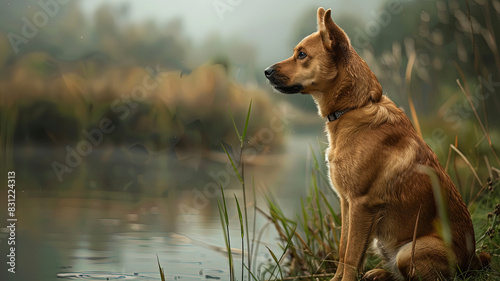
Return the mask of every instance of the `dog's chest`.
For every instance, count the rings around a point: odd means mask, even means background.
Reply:
[[[347,161],[344,158],[344,153],[337,151],[334,147],[329,147],[326,152],[327,166],[329,173],[329,175],[333,189],[337,192],[337,194],[345,198],[348,197],[349,190],[347,188],[350,176],[349,170],[351,165],[351,161]]]
[[[365,149],[363,148],[368,146],[361,141],[351,139],[350,141],[334,142],[335,141],[330,142],[330,145],[326,152],[326,156],[330,178],[334,189],[341,196],[347,199],[355,197],[361,194],[365,194],[370,185],[370,181],[373,180],[374,168],[370,162],[373,162],[376,152]]]
[[[337,173],[335,173],[334,164],[331,164],[328,160],[327,162],[327,166],[329,174],[329,178],[331,182],[331,186],[334,191],[336,192],[339,197],[345,197],[345,192],[337,182],[339,182],[335,179],[337,178]]]

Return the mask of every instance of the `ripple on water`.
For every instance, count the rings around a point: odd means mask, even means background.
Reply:
[[[61,279],[76,280],[74,279],[97,280],[139,280],[143,281],[150,280],[160,280],[159,273],[141,273],[127,274],[104,272],[99,272],[93,271],[91,272],[74,272],[58,273],[57,278]]]
[[[58,273],[57,276],[58,279],[74,280],[78,279],[91,280],[135,280],[144,281],[161,280],[159,273],[139,273],[127,274],[107,272],[93,271],[87,272],[70,272]],[[228,274],[224,270],[208,269],[201,269],[198,276],[194,275],[182,275],[166,276],[166,280],[180,280],[184,281],[195,280],[221,280],[225,273]]]

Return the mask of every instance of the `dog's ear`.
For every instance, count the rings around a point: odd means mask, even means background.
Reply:
[[[318,30],[321,36],[323,44],[328,51],[332,51],[336,45],[345,49],[350,43],[348,38],[344,31],[337,25],[333,21],[331,17],[331,10],[329,9],[325,12],[323,8],[319,8],[317,18],[318,16]]]
[[[332,42],[328,33],[328,31],[325,25],[325,11],[323,7],[319,7],[317,13],[318,30],[321,36],[323,44],[328,49],[326,50],[331,50]]]
[[[318,29],[319,30],[320,30],[320,26],[324,23],[324,19],[325,11],[323,7],[319,7],[321,8],[318,8],[317,13]]]

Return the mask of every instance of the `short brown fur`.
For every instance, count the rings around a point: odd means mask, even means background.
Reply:
[[[371,270],[364,275],[365,280],[433,280],[452,277],[457,270],[479,269],[481,264],[475,253],[475,238],[470,215],[455,186],[440,164],[435,154],[416,132],[407,116],[387,97],[383,95],[380,83],[363,60],[352,47],[346,33],[331,20],[331,11],[318,8],[318,31],[305,38],[295,47],[293,56],[266,69],[265,74],[274,88],[281,92],[310,94],[316,101],[320,117],[326,118],[331,113],[349,110],[337,120],[325,124],[330,147],[325,152],[328,159],[331,182],[340,199],[342,222],[338,269],[333,280],[356,280],[363,269],[363,261],[369,244],[374,241],[374,246],[387,262],[388,268]],[[447,249],[438,229],[439,218],[431,181],[429,175],[422,172],[422,167],[428,167],[438,178],[447,206],[452,238],[451,246]],[[415,245],[413,239],[417,216],[419,217]],[[412,246],[416,251],[412,258]]]

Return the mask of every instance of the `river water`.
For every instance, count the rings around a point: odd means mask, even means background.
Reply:
[[[222,197],[194,170],[186,175],[178,171],[165,172],[165,167],[151,168],[148,174],[141,174],[140,184],[163,186],[150,192],[100,191],[87,187],[107,182],[89,180],[107,168],[101,166],[97,160],[88,159],[84,166],[86,173],[84,180],[77,178],[70,183],[77,186],[86,181],[83,187],[72,188],[68,191],[51,191],[43,186],[35,188],[27,188],[21,178],[28,176],[25,171],[17,172],[16,201],[15,258],[15,274],[8,272],[6,266],[9,249],[6,243],[10,230],[2,226],[0,233],[2,269],[0,273],[0,280],[112,280],[116,279],[133,280],[160,280],[158,259],[168,280],[229,280],[228,260],[216,200]],[[307,193],[308,181],[308,170],[312,161],[309,144],[313,146],[319,156],[317,136],[301,135],[292,136],[287,139],[287,148],[283,154],[270,156],[267,165],[249,165],[245,172],[247,187],[249,223],[251,229],[255,220],[256,235],[250,230],[253,246],[260,245],[254,265],[270,262],[271,258],[266,247],[281,255],[276,232],[263,215],[258,214],[254,217],[254,201],[261,210],[267,211],[264,195],[273,194],[289,218],[295,218],[301,198]],[[241,243],[240,228],[234,196],[243,204],[243,193],[234,175],[224,188],[230,223],[230,241],[235,254],[236,279],[241,279]],[[177,173],[186,178],[169,187],[168,181]],[[227,168],[225,164],[217,164],[212,170],[218,175]],[[3,223],[7,220],[6,212],[1,212],[0,218]],[[253,197],[252,182],[256,188],[256,201]],[[6,196],[2,194],[0,200],[6,202]],[[206,169],[198,173],[206,173],[211,169]],[[262,229],[262,236],[258,240],[258,234]],[[206,182],[194,180],[200,177]],[[115,165],[123,160],[117,159]]]

